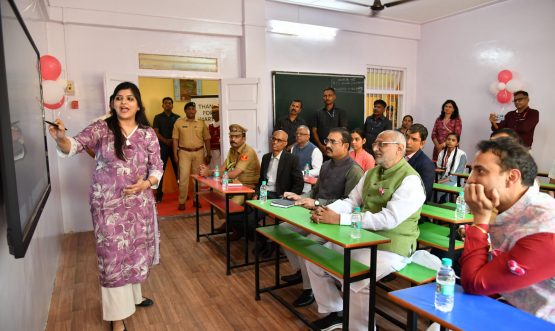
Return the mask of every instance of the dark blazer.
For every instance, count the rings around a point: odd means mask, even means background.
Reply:
[[[293,192],[301,195],[304,184],[304,180],[301,171],[298,167],[297,157],[288,152],[283,151],[280,158],[277,170],[277,175],[275,189],[275,193],[279,196],[283,195],[284,192]],[[256,188],[256,192],[258,193],[262,182],[268,180],[267,172],[269,167],[272,153],[267,153],[262,158],[259,183]],[[269,195],[268,198],[274,198]]]
[[[426,192],[426,201],[432,201],[432,194],[433,184],[435,180],[435,165],[427,155],[421,150],[419,150],[407,161],[419,174],[423,182]]]

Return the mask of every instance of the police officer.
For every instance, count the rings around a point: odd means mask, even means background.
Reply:
[[[179,189],[178,210],[185,210],[185,204],[189,192],[190,174],[198,174],[200,165],[204,163],[210,163],[210,135],[207,127],[204,121],[195,119],[196,111],[196,104],[193,102],[189,102],[183,107],[187,118],[180,118],[175,123],[172,135],[173,141],[173,149],[174,159],[178,162],[179,172]]]

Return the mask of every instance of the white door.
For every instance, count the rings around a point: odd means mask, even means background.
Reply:
[[[104,82],[105,108],[107,112],[110,109],[109,104],[109,99],[113,92],[116,86],[121,83],[126,81],[131,82],[138,86],[138,74],[122,73],[105,73]]]
[[[247,144],[254,148],[258,156],[262,155],[261,148],[262,144],[267,143],[267,138],[261,137],[259,121],[260,98],[259,93],[259,79],[255,78],[242,78],[238,79],[223,79],[221,82],[221,103],[220,107],[222,147],[222,161],[224,160],[230,147],[228,132],[229,134],[229,124],[239,124],[248,130],[246,136],[247,140]]]

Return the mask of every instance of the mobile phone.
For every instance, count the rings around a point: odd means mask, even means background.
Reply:
[[[46,120],[44,120],[44,122],[57,128],[59,127],[56,123]],[[68,130],[66,127],[65,130]]]

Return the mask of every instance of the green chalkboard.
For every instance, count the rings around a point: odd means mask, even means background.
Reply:
[[[274,126],[278,119],[288,115],[289,111],[289,106],[292,99],[300,99],[303,103],[303,109],[300,115],[310,126],[314,123],[314,113],[324,107],[322,97],[324,88],[331,87],[335,89],[337,98],[335,102],[336,106],[345,110],[348,115],[348,128],[351,130],[357,127],[363,127],[365,110],[364,112],[364,76],[360,75],[345,75],[310,73],[284,72],[272,71],[273,93],[274,119]]]

